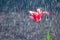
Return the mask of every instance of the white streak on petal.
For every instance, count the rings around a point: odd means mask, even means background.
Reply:
[[[42,13],[42,12],[39,7],[37,10],[38,13]]]
[[[36,15],[36,12],[34,11],[29,11],[29,12],[32,16],[35,12]]]
[[[38,7],[37,11],[40,12],[40,9]]]
[[[29,13],[33,13],[33,11],[29,11]]]

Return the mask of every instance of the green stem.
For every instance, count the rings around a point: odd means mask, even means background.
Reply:
[[[49,27],[47,35],[44,35],[46,38],[46,40],[51,40],[50,35],[50,29]],[[41,30],[43,34],[45,34],[44,28],[41,26],[40,22],[37,24],[40,24],[39,27],[40,25],[40,30]]]
[[[41,25],[40,21],[38,24],[40,24],[39,26],[42,33],[45,34],[45,33],[44,29]]]

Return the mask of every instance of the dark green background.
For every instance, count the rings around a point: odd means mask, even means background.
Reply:
[[[48,27],[50,27],[51,33],[50,31],[51,36],[51,40],[60,40],[60,1],[58,0],[0,0],[0,40],[45,40],[44,34],[45,36],[46,35],[48,31]],[[39,22],[42,24],[38,24],[37,22],[35,22],[29,18],[30,15],[28,11],[33,10],[31,11],[36,11],[37,7],[38,9],[40,7],[42,11],[47,11],[51,14],[48,16],[44,14],[44,15],[41,21]],[[45,34],[42,33],[39,25],[41,25],[41,28],[42,26],[44,30],[46,34]]]

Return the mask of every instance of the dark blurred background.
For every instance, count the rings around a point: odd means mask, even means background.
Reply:
[[[50,30],[51,40],[60,40],[60,0],[0,0],[0,40],[45,40],[45,36],[43,35],[46,35],[48,31],[49,26],[50,28]],[[28,11],[33,10],[31,11],[36,11],[37,8],[41,8],[42,11],[47,11],[51,14],[49,16],[45,15],[44,14],[42,21],[41,19],[40,24],[36,23],[38,22],[35,22],[29,18],[30,15]],[[44,34],[42,33],[39,25],[42,25],[40,26],[43,27],[44,30],[46,34]]]

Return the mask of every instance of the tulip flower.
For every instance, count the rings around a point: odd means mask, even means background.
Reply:
[[[36,22],[41,21],[44,13],[48,15],[49,15],[49,12],[45,11],[46,12],[42,12],[38,7],[37,12],[33,11],[29,11],[30,15],[31,14],[30,18]]]
[[[44,14],[49,15],[49,12],[45,11],[43,12],[39,9],[41,8],[38,8],[36,13],[36,11],[29,11],[30,15],[31,14],[30,18],[36,22],[38,22],[38,25],[39,23],[41,31],[45,34],[43,27],[41,27],[41,25],[39,22],[40,20],[41,22],[43,15]],[[50,30],[48,30],[48,32],[46,36],[46,40],[51,40],[50,35]]]

